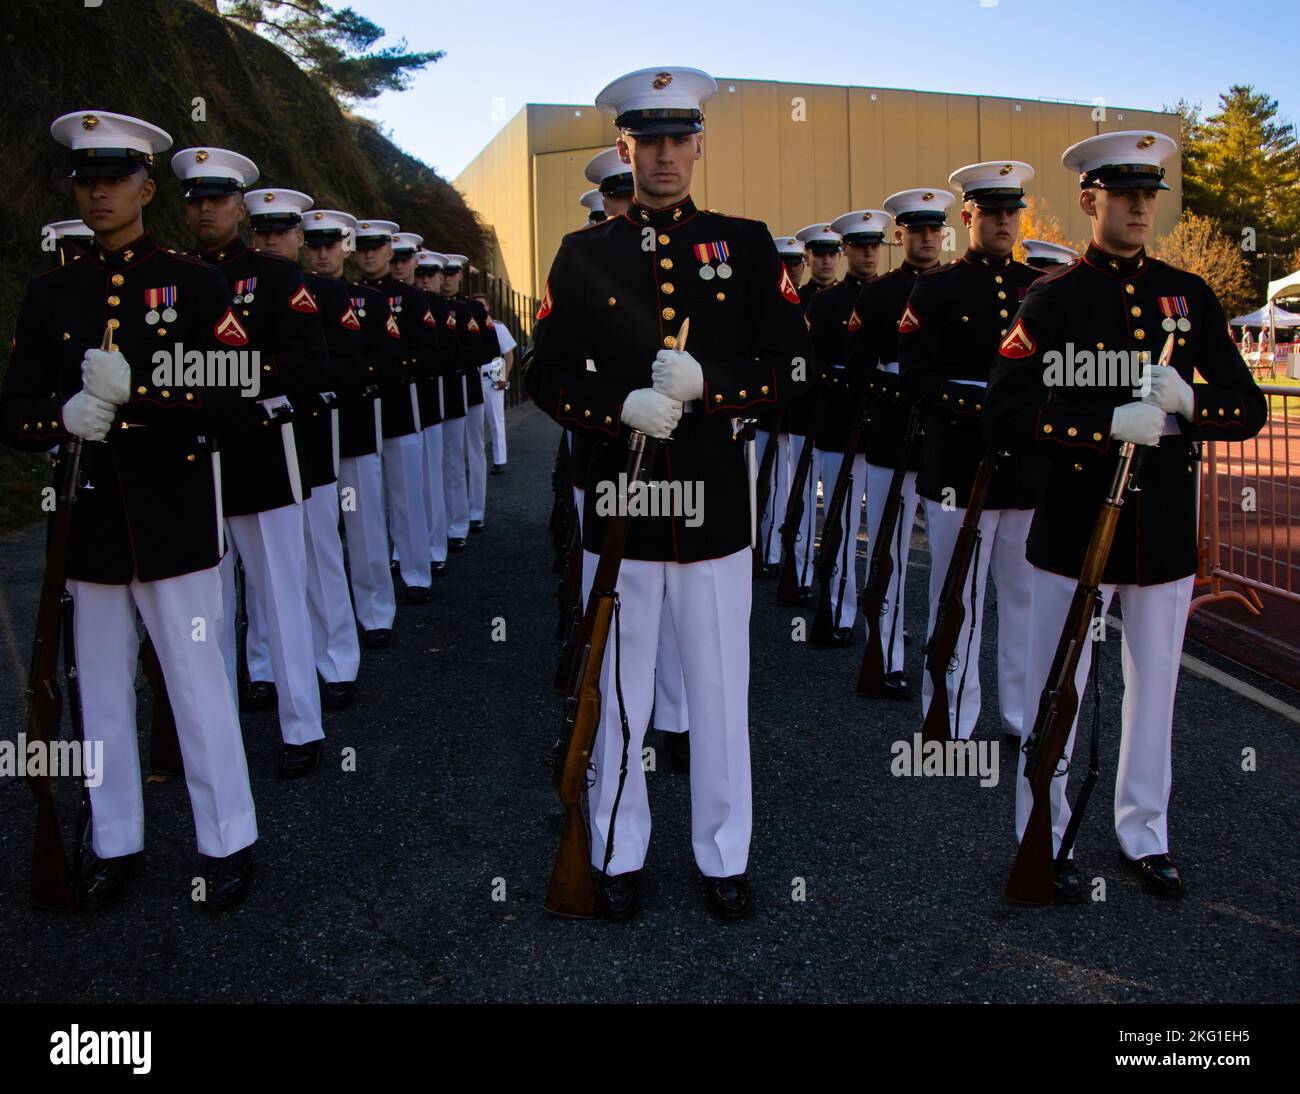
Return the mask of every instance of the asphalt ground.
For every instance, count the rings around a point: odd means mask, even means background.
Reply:
[[[1083,876],[1104,879],[1105,899],[1063,908],[1011,908],[1001,895],[1012,854],[1014,756],[1003,749],[995,787],[970,778],[894,778],[890,744],[919,730],[919,705],[864,700],[853,692],[862,638],[850,650],[818,651],[791,640],[793,612],[775,604],[773,581],[757,583],[752,624],[751,724],[755,821],[750,867],[758,908],[750,922],[722,924],[706,914],[689,845],[687,777],[661,762],[649,777],[655,824],[639,918],[627,924],[550,919],[541,907],[562,817],[543,757],[558,733],[559,703],[553,688],[555,602],[547,519],[557,426],[528,404],[511,411],[508,474],[489,479],[488,522],[421,607],[399,607],[393,647],[364,653],[355,705],[326,717],[326,759],[313,777],[286,783],[274,774],[279,741],[274,711],[243,716],[260,835],[254,888],[242,908],[220,917],[203,914],[189,899],[198,864],[183,781],[145,783],[149,869],[118,907],[96,916],[60,916],[33,909],[26,900],[34,802],[18,778],[0,778],[0,999],[12,1002],[691,1001],[1296,1002],[1300,929],[1296,880],[1297,723],[1185,670],[1177,694],[1171,848],[1187,879],[1187,898],[1173,903],[1148,894],[1119,866],[1109,817],[1121,691],[1118,641],[1100,657],[1105,716],[1102,779],[1077,842]],[[41,572],[43,531],[36,527],[0,543],[0,727],[10,740],[23,728],[21,697]],[[909,678],[919,687],[927,556],[917,528],[908,579]],[[978,738],[997,737],[992,610],[982,666],[986,698]],[[1256,684],[1297,707],[1296,695],[1255,678]],[[140,723],[148,726],[148,694],[141,681]],[[1256,770],[1243,771],[1242,749],[1254,749]],[[344,770],[343,749],[355,749],[355,770]]]

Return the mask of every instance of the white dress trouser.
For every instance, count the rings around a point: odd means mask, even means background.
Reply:
[[[465,454],[465,441],[466,417],[446,419],[443,423],[443,442],[444,500],[448,537],[462,539],[468,536],[469,508]]]
[[[817,507],[818,462],[814,451],[804,486],[804,503],[802,519],[797,533],[795,547],[796,579],[800,588],[810,586],[813,578],[813,565]],[[805,443],[812,443],[810,438],[792,434],[792,460],[791,483],[786,496],[793,487],[794,470],[797,466]]]
[[[425,481],[426,512],[429,522],[429,556],[432,561],[445,562],[448,557],[446,511],[443,498],[444,484],[443,460],[444,456],[443,423],[439,423],[423,430],[421,434],[425,464]]]
[[[882,606],[881,633],[886,673],[904,671],[905,644],[904,639],[904,617],[906,574],[909,558],[912,529],[918,506],[916,490],[916,471],[907,471],[904,476],[898,521],[890,546],[893,571]],[[868,463],[865,468],[867,523],[869,551],[864,583],[870,576],[870,558],[874,551],[894,469]]]
[[[760,540],[763,547],[763,558],[766,563],[776,565],[780,563],[781,545],[779,529],[783,519],[789,496],[791,472],[789,434],[778,434],[778,447],[773,463],[775,481],[769,489],[768,501],[760,522]],[[761,465],[767,445],[772,436],[767,430],[756,430],[756,461]]]
[[[831,600],[833,612],[833,625],[837,628],[852,628],[856,618],[858,594],[857,540],[861,519],[862,501],[865,490],[865,455],[855,454],[841,521],[844,532],[831,576]],[[843,459],[843,453],[816,451],[819,473],[826,492],[825,505],[829,508],[834,487]],[[838,597],[840,575],[847,569],[843,598]]]
[[[672,613],[664,610],[660,617],[660,628],[655,667],[654,711],[655,727],[663,732],[689,732],[688,708],[685,691],[685,679],[681,661],[681,652],[673,622]]]
[[[505,427],[505,390],[495,388],[490,380],[484,377],[482,381],[487,424],[492,446],[492,461],[494,465],[503,465],[507,463],[507,445]]]
[[[102,782],[90,788],[94,851],[101,859],[136,853],[144,847],[144,819],[134,683],[139,645],[135,621],[137,608],[159,657],[173,711],[200,854],[224,857],[252,844],[258,835],[234,693],[228,686],[220,644],[224,620],[220,573],[214,567],[173,578],[115,586],[69,579],[68,588],[74,599],[74,631],[86,742],[102,742]]]
[[[963,590],[964,619],[948,677],[949,732],[957,724],[959,740],[969,739],[979,717],[981,702],[979,663],[986,582],[991,567],[998,598],[998,685],[1002,732],[1020,736],[1025,716],[1025,679],[1029,629],[1031,567],[1025,557],[1027,537],[1033,516],[1033,510],[986,510],[980,515],[980,539]],[[965,512],[961,507],[946,511],[941,503],[925,500],[926,524],[931,556],[927,637],[931,634],[943,583]],[[933,690],[927,673],[922,680],[922,714],[927,710]],[[971,608],[973,586],[975,608]]]
[[[338,485],[333,482],[314,488],[304,504],[306,551],[307,599],[316,667],[321,678],[328,683],[355,682],[359,668],[360,650],[338,529],[339,516]]]
[[[426,506],[424,445],[421,431],[383,440],[383,460],[391,533],[402,580],[407,587],[428,587],[431,582],[429,551],[429,520]]]
[[[651,823],[641,751],[654,693],[654,672],[662,611],[671,613],[680,645],[686,695],[696,728],[690,735],[692,842],[696,862],[704,876],[733,876],[746,870],[752,822],[748,718],[749,624],[752,593],[752,552],[747,548],[722,558],[686,564],[624,560],[617,585],[622,614],[616,631],[613,623],[601,673],[602,710],[594,751],[596,778],[590,793],[593,865],[603,866],[623,744],[614,668],[617,660],[630,737],[628,774],[614,825],[614,849],[608,872],[618,874],[641,869],[647,852]],[[584,593],[590,593],[598,556],[584,550]]]
[[[220,564],[225,615],[222,644],[232,696],[237,694],[236,608],[235,565],[237,558],[243,561],[250,634],[259,614],[264,624],[273,681],[276,686],[281,734],[285,744],[302,744],[324,738],[306,591],[306,555],[303,502],[257,513],[227,518],[228,538],[232,546]]]
[[[347,559],[356,618],[363,630],[391,629],[395,615],[395,599],[389,563],[390,555],[384,510],[382,458],[377,452],[368,455],[341,458],[339,475],[340,501],[347,542]]]
[[[1123,605],[1122,659],[1124,690],[1114,805],[1115,832],[1123,852],[1132,859],[1168,852],[1167,811],[1172,781],[1171,748],[1173,708],[1185,627],[1195,576],[1153,586],[1103,585],[1103,614],[1117,588]],[[1049,673],[1077,580],[1032,567],[1029,652],[1026,683],[1030,712],[1034,712]],[[1071,814],[1066,794],[1067,775],[1052,780],[1054,854],[1058,849]],[[1032,793],[1024,774],[1024,753],[1020,755],[1015,817],[1018,840],[1022,835],[1032,807]],[[1092,656],[1091,641],[1083,648],[1074,685],[1082,701]],[[1074,749],[1076,733],[1073,729],[1064,754],[1067,762]],[[1032,719],[1025,727],[1026,735],[1032,730]]]
[[[487,475],[486,443],[484,430],[485,404],[468,407],[465,419],[465,440],[468,475],[469,520],[483,520],[485,515]]]

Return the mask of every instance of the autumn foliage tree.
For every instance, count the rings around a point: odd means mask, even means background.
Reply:
[[[1087,247],[1087,241],[1073,241],[1067,237],[1057,217],[1048,211],[1048,204],[1046,200],[1031,196],[1024,198],[1026,206],[1021,213],[1019,238],[1014,249],[1014,257],[1019,261],[1024,261],[1025,251],[1022,241],[1027,238],[1067,246],[1080,253]]]
[[[1171,232],[1157,240],[1152,252],[1160,260],[1201,276],[1215,292],[1230,317],[1250,308],[1255,297],[1249,264],[1239,245],[1213,219],[1185,210],[1180,220]]]

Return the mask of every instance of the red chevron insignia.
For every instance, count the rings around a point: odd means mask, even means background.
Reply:
[[[1031,356],[1036,350],[1036,344],[1025,328],[1023,320],[1017,319],[1016,323],[1000,345],[1000,354],[1005,357],[1016,359]]]
[[[223,317],[214,327],[214,333],[218,340],[227,345],[234,346],[246,346],[249,341],[248,335],[236,318],[232,309],[228,307]]]
[[[313,314],[319,311],[315,300],[305,284],[298,288],[289,301],[290,309],[303,313]]]
[[[904,312],[899,322],[899,333],[908,333],[916,330],[921,327],[921,320],[911,308],[909,303],[905,308]]]

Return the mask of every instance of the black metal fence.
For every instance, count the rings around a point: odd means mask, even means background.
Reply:
[[[532,335],[538,304],[536,298],[512,289],[508,283],[482,271],[471,269],[464,276],[463,290],[466,296],[481,293],[487,297],[489,314],[495,322],[505,324],[517,342],[506,397],[506,407],[512,407],[528,398],[523,388],[521,363],[532,344]]]

